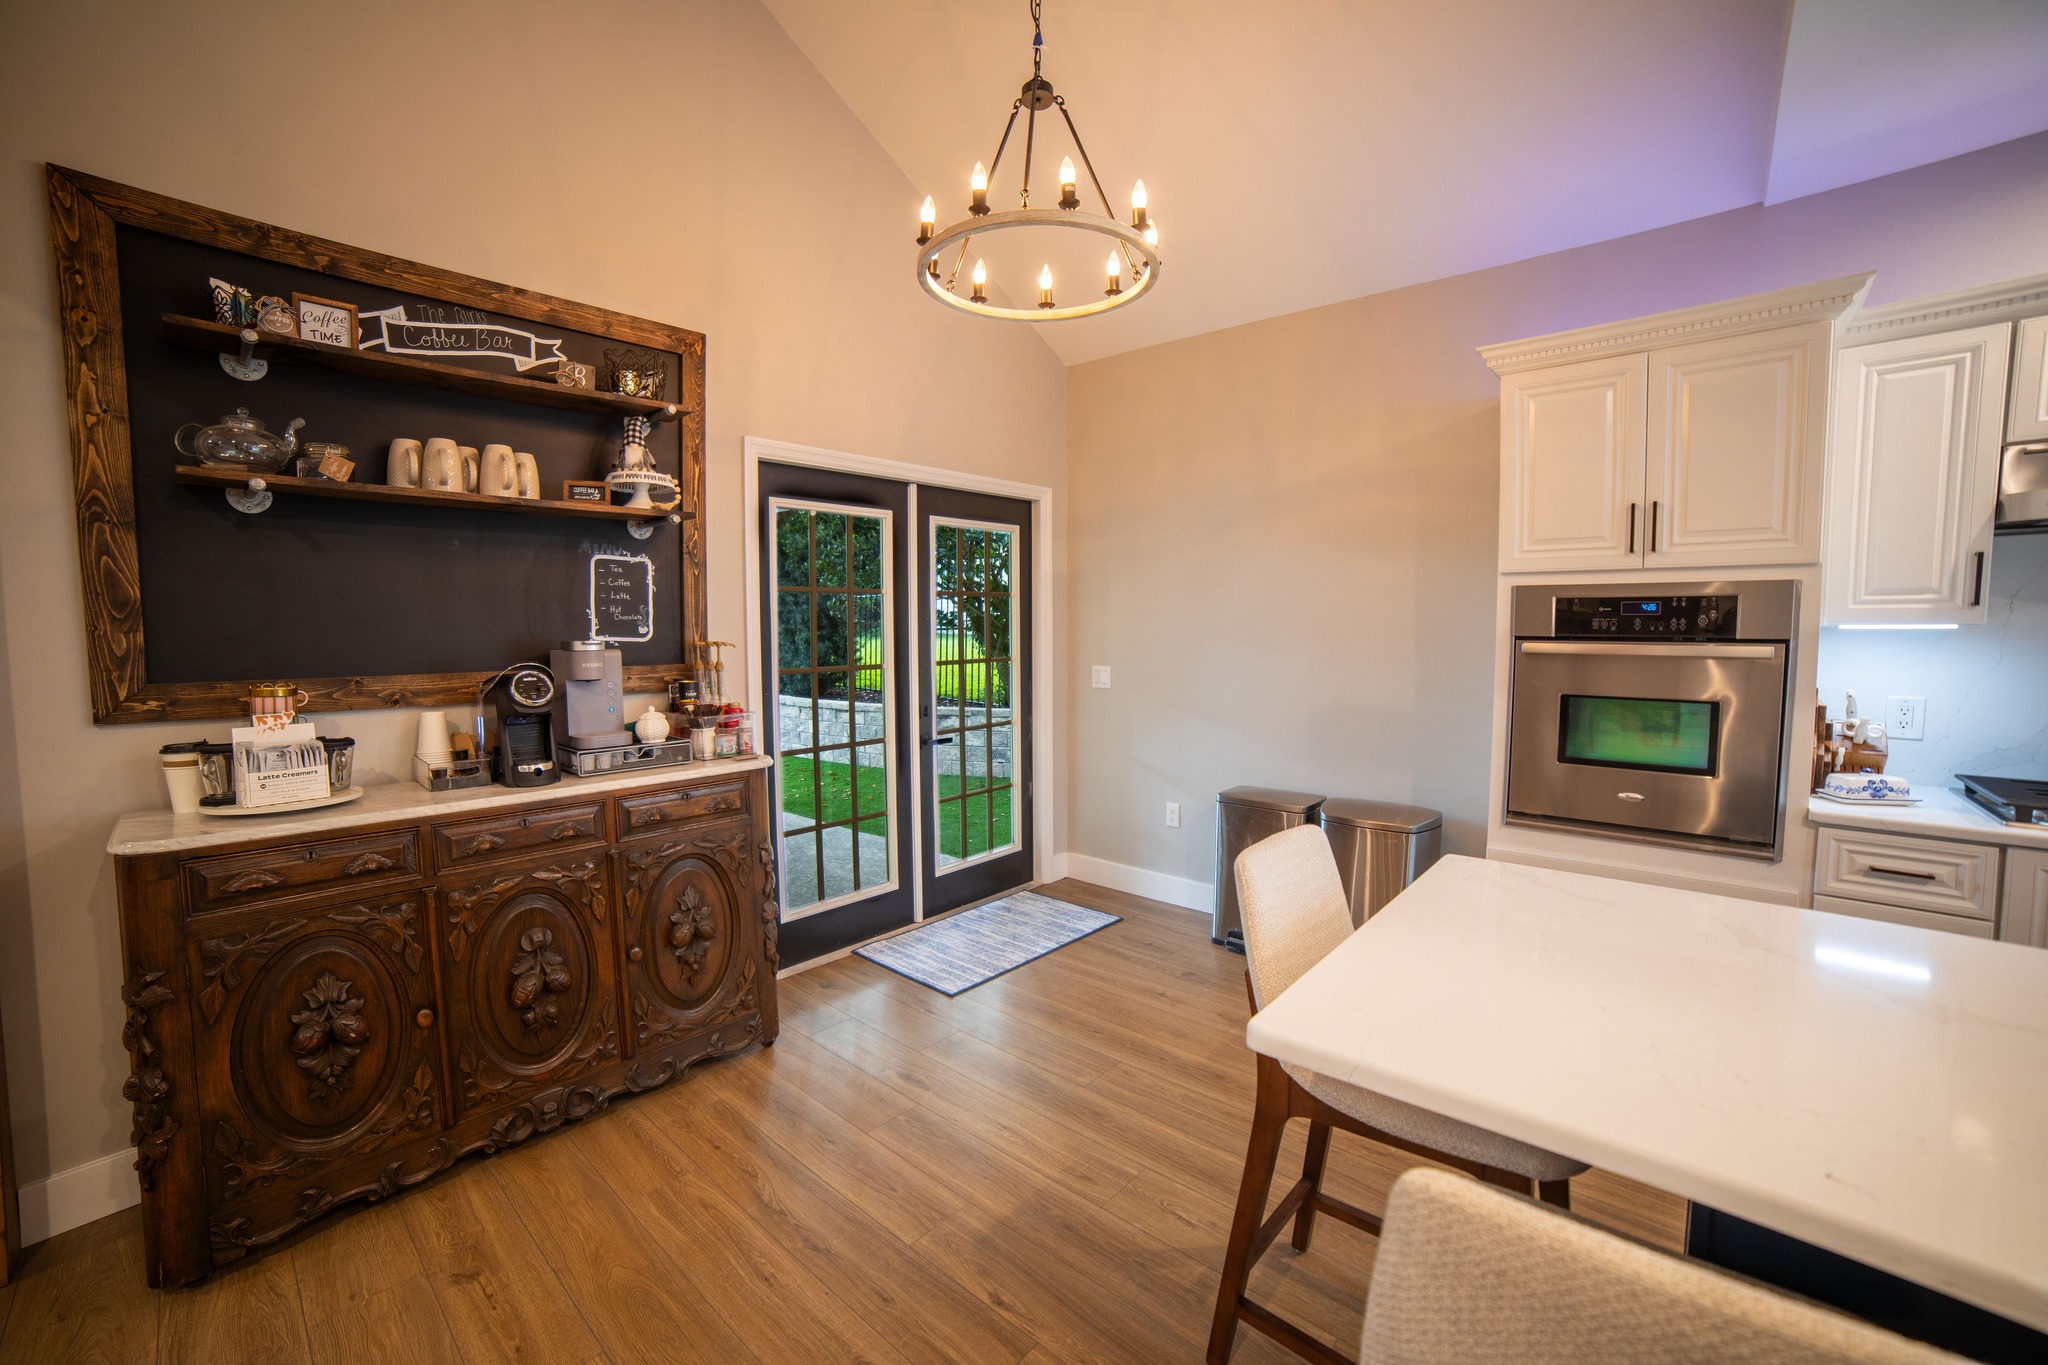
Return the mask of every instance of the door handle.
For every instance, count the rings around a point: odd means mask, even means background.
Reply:
[[[1984,568],[1986,555],[1984,551],[1976,551],[1974,557],[1973,591],[1970,606],[1974,607],[1982,605]]]
[[[1658,538],[1661,502],[1653,499],[1651,506],[1648,529],[1649,539],[1649,551],[1655,554],[1658,550]]]
[[[1869,865],[1868,872],[1917,880],[1932,881],[1937,880],[1937,873],[1926,871],[1901,869],[1876,865]]]
[[[1739,660],[1777,660],[1783,647],[1775,644],[1705,644],[1602,641],[1520,641],[1517,648],[1524,655],[1559,655],[1604,658],[1631,657],[1655,657],[1683,660],[1708,659]]]
[[[923,741],[925,747],[936,747],[954,744],[958,736],[949,735],[941,738],[926,737]]]
[[[1627,539],[1627,553],[1634,554],[1636,550],[1637,522],[1639,503],[1632,501],[1629,505],[1629,515]]]

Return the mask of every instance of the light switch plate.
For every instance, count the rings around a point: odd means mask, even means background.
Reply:
[[[1111,687],[1111,666],[1096,665],[1092,667],[1092,687],[1106,689]]]
[[[1926,698],[1917,696],[1888,696],[1884,720],[1887,737],[1892,739],[1913,740],[1924,740],[1925,728]]]

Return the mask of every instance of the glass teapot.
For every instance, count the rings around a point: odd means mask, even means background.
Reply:
[[[293,419],[282,435],[268,431],[260,420],[251,417],[246,408],[238,408],[235,414],[223,417],[218,424],[204,427],[197,423],[187,423],[174,435],[174,443],[180,454],[197,459],[202,465],[268,472],[278,469],[297,451],[297,434],[305,419]]]

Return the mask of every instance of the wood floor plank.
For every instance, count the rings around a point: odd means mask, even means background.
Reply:
[[[774,1049],[730,1060],[732,1064],[768,1070],[780,1085],[787,1082],[858,1128],[869,1131],[916,1106],[915,1100],[859,1069],[812,1039],[782,1039]],[[719,1068],[706,1068],[702,1075]]]
[[[405,1225],[405,1216],[394,1202],[382,1202],[355,1208],[289,1248],[305,1318],[309,1324],[353,1311],[377,1294],[402,1281],[422,1275],[422,1268]]]
[[[157,1358],[160,1297],[143,1287],[142,1229],[138,1210],[130,1210],[48,1240],[27,1254],[0,1345],[0,1360],[30,1362],[79,1362],[83,1365],[125,1365]]]
[[[587,1359],[597,1353],[600,1345],[525,1227],[501,1214],[496,1186],[483,1166],[473,1164],[397,1203],[429,1286],[460,1352],[468,1362],[501,1361],[514,1365],[551,1365],[555,1362]]]
[[[913,1048],[923,1048],[958,1031],[954,1025],[942,1015],[926,1011],[888,991],[874,988],[842,993],[835,998],[838,1010],[846,1016],[860,1021]]]
[[[802,973],[779,980],[778,985],[778,1014],[782,1027],[808,1036],[844,1021],[846,1016],[824,997],[805,987]]]
[[[190,1288],[168,1291],[162,1294],[159,1353],[160,1365],[209,1365],[226,1360],[251,1365],[309,1365],[311,1348],[293,1263],[289,1254],[279,1252],[252,1258],[251,1263],[232,1274],[218,1275]]]
[[[621,1365],[649,1362],[726,1363],[755,1362],[755,1356],[694,1284],[658,1249],[658,1239],[636,1219],[633,1209],[569,1143],[544,1139],[500,1156],[489,1166],[502,1197],[523,1221],[605,1352]]]
[[[309,1328],[315,1365],[365,1365],[369,1362],[402,1362],[406,1365],[477,1365],[464,1360],[439,1309],[433,1290],[424,1277],[416,1274],[399,1279],[333,1315],[312,1321]]]
[[[860,1213],[800,1162],[785,1158],[767,1137],[721,1100],[702,1105],[672,1104],[648,1123],[657,1136],[677,1146],[712,1178],[721,1192],[782,1244],[791,1247],[834,1296],[852,1307],[908,1359],[930,1365],[956,1361],[1012,1362],[1020,1358],[1038,1342],[964,1289],[943,1263],[933,1262]]]

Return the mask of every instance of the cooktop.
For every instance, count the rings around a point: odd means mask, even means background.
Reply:
[[[2021,778],[1979,776],[1957,773],[1956,777],[1963,785],[1967,796],[2000,820],[2010,824],[2048,824],[2048,780]]]

